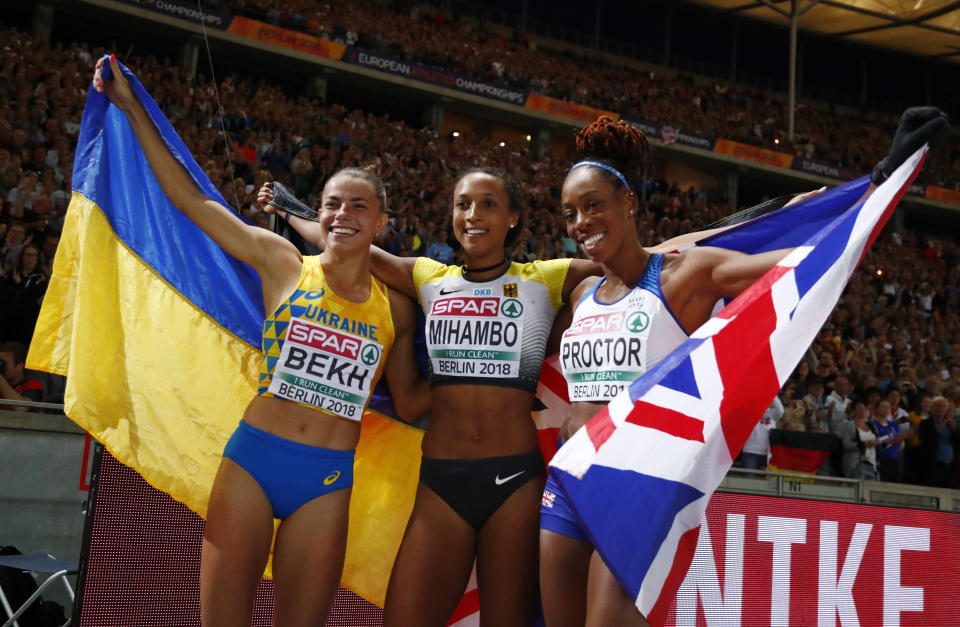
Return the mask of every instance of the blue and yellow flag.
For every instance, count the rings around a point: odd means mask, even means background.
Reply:
[[[28,357],[28,367],[66,375],[65,413],[102,443],[120,461],[136,470],[149,482],[202,516],[224,446],[256,391],[264,310],[259,278],[252,269],[227,254],[167,200],[153,174],[124,115],[101,93],[89,90],[74,164],[72,196],[51,278]],[[388,577],[414,499],[419,463],[421,432],[370,410],[363,419],[350,512],[351,523],[343,585],[382,606]],[[122,65],[121,69],[172,152],[205,194],[220,203],[224,201],[138,80]]]

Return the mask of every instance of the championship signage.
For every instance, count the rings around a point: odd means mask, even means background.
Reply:
[[[223,30],[229,28],[232,18],[229,13],[205,6],[201,9],[196,3],[191,4],[174,0],[121,0],[122,2],[168,16],[182,19],[196,23],[202,23],[206,26]]]
[[[348,63],[445,87],[462,92],[494,99],[523,107],[527,99],[527,92],[480,81],[467,77],[406,60],[402,60],[382,55],[357,47],[350,46],[346,49],[341,60]]]

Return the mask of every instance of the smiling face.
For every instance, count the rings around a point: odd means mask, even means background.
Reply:
[[[324,188],[319,218],[326,245],[331,248],[345,250],[360,250],[365,254],[376,235],[386,226],[387,217],[371,183],[362,179],[345,174],[335,176],[328,181]]]
[[[574,169],[568,175],[562,188],[561,209],[568,236],[574,240],[592,261],[602,263],[613,258],[628,241],[637,242],[636,228],[632,212],[636,210],[637,202],[636,196],[621,186],[616,186],[596,167],[585,166]]]
[[[482,172],[474,172],[463,177],[458,183],[454,191],[454,201],[452,225],[455,236],[464,248],[468,267],[471,260],[489,260],[498,261],[503,258],[505,242],[508,232],[519,222],[519,214],[510,206],[510,199],[503,181],[495,176]]]

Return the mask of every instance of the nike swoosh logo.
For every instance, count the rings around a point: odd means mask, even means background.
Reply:
[[[526,471],[521,471],[509,476],[502,479],[499,477],[499,473],[495,478],[495,484],[499,486],[517,477]]]
[[[455,290],[445,291],[442,287],[438,294],[442,295],[446,295],[458,292],[463,291],[463,288],[462,288]]]

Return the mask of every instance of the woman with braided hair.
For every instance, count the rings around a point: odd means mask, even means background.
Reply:
[[[751,256],[719,248],[696,247],[668,255],[644,247],[638,238],[635,216],[639,201],[634,190],[650,157],[650,148],[642,131],[604,116],[577,133],[577,149],[583,159],[572,166],[562,187],[561,208],[568,232],[589,260],[601,265],[604,276],[586,278],[572,291],[573,320],[561,339],[560,361],[571,401],[571,413],[560,430],[561,441],[569,438],[623,389],[672,351],[709,318],[718,299],[735,297],[786,255],[785,249]],[[547,627],[574,625],[642,625],[646,622],[597,553],[552,477],[548,477],[541,509],[541,591]],[[604,372],[603,383],[597,383],[593,373]]]

